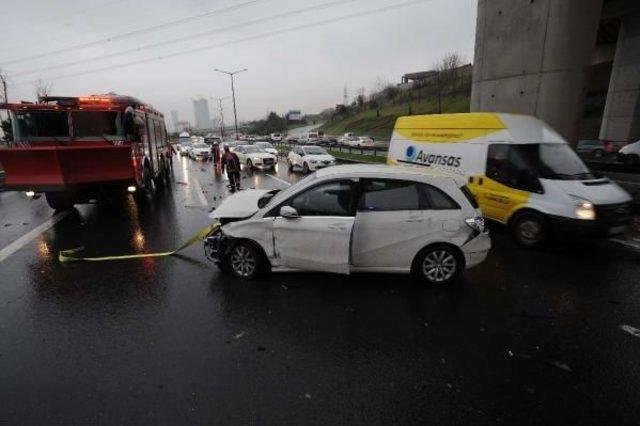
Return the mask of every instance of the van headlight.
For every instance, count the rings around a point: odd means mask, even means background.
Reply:
[[[485,222],[483,217],[479,216],[471,218],[469,218],[465,219],[465,223],[472,229],[481,233],[485,232]]]
[[[575,207],[575,213],[577,218],[583,220],[595,220],[596,216],[595,212],[595,208],[592,202],[588,200],[574,195],[570,195],[574,203]]]

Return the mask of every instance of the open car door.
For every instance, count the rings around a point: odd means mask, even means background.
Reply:
[[[349,180],[337,180],[318,184],[295,195],[282,205],[273,225],[274,244],[276,256],[280,259],[280,265],[290,268],[346,274],[350,273],[350,254],[351,236],[355,218],[354,197],[356,182]]]

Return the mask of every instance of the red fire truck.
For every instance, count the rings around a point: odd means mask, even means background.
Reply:
[[[172,163],[172,149],[168,141],[163,115],[150,106],[135,98],[110,93],[105,95],[94,95],[83,97],[61,97],[49,96],[41,98],[38,103],[0,104],[0,109],[8,110],[11,130],[8,147],[0,147],[0,164],[5,172],[4,190],[25,190],[29,196],[43,192],[50,207],[57,210],[71,208],[74,204],[83,203],[111,195],[115,192],[131,192],[139,201],[148,198],[157,187],[168,184]]]

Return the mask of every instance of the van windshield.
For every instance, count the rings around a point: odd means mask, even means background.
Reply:
[[[533,144],[513,145],[513,149],[517,150],[537,173],[540,177],[548,179],[570,180],[589,179],[598,178],[567,144],[555,143],[542,143],[540,144]]]

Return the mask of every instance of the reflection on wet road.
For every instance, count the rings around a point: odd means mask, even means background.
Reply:
[[[501,229],[493,230],[494,248],[485,264],[466,273],[462,282],[448,288],[425,288],[403,276],[362,274],[349,277],[310,273],[273,274],[263,281],[243,282],[223,276],[204,259],[201,244],[193,245],[177,257],[91,264],[58,264],[57,251],[80,246],[90,256],[162,251],[172,248],[209,222],[208,212],[227,195],[225,176],[215,176],[210,164],[199,164],[184,158],[174,161],[174,183],[146,205],[136,205],[129,197],[111,205],[82,205],[0,262],[0,421],[9,424],[219,423],[228,424],[320,423],[324,424],[457,423],[638,423],[640,393],[640,339],[620,328],[621,323],[640,328],[639,255],[605,242],[573,244],[542,252],[520,250]],[[52,215],[43,199],[30,200],[17,193],[0,194],[1,248],[50,220]],[[301,178],[280,165],[276,172],[243,173],[242,187],[281,188]]]

